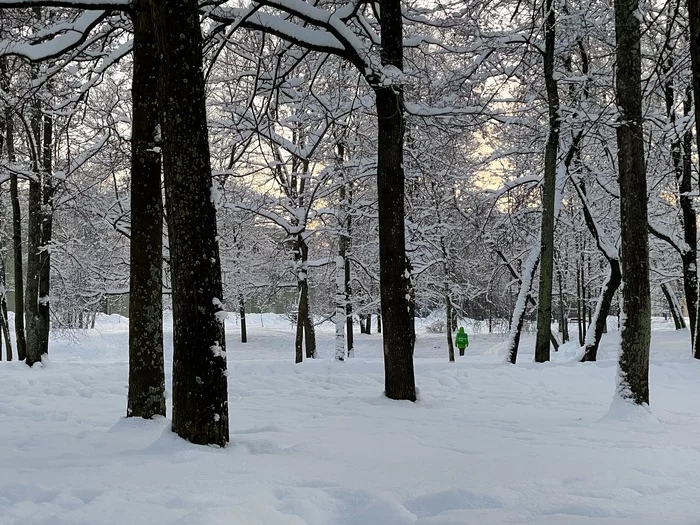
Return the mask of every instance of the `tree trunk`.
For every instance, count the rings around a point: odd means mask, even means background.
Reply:
[[[667,283],[662,283],[661,286],[662,291],[668,303],[669,307],[674,323],[675,329],[678,330],[686,328],[685,321],[683,317],[683,313],[675,293]]]
[[[134,32],[134,66],[132,84],[133,115],[132,120],[130,277],[129,313],[129,382],[127,416],[147,418],[166,415],[165,383],[162,312],[162,244],[163,208],[161,188],[161,157],[158,149],[158,61],[149,0],[145,1],[132,12]]]
[[[241,325],[241,343],[247,343],[248,340],[247,335],[247,326],[246,317],[245,302],[242,293],[239,297],[239,313]]]
[[[539,261],[539,252],[540,246],[536,246],[531,251],[524,265],[519,294],[512,315],[508,351],[508,361],[513,364],[516,363],[520,339],[525,316],[528,299],[532,290],[532,286]]]
[[[403,139],[404,128],[402,90],[399,85],[392,88],[376,88],[378,123],[378,174],[381,313],[384,325],[383,341],[385,372],[385,395],[392,399],[415,401],[416,395],[413,365],[413,339],[411,297],[409,280],[405,275],[407,266],[405,254],[404,208]],[[392,54],[401,57],[401,52],[392,41],[397,38],[401,41],[401,22],[400,3],[396,0],[383,0],[381,4],[382,18],[382,56],[384,64]]]
[[[27,245],[26,285],[25,292],[26,350],[26,363],[29,367],[42,360],[39,319],[39,282],[41,270],[41,262],[40,258],[43,216],[42,209],[42,178],[41,161],[39,154],[41,149],[42,137],[41,129],[42,119],[40,102],[36,98],[32,103],[30,120],[31,130],[34,140],[33,157],[32,161],[34,178],[29,182]]]
[[[569,340],[568,324],[568,320],[566,312],[566,307],[564,298],[563,287],[563,278],[561,269],[559,269],[557,273],[558,280],[559,302],[560,315],[559,319],[560,327],[560,332],[562,335],[562,342],[565,343]]]
[[[405,124],[402,81],[397,77],[390,84],[375,82],[373,86],[376,96],[378,131],[378,150],[377,173],[378,197],[381,307],[384,326],[383,341],[385,372],[385,394],[388,398],[415,401],[416,394],[413,358],[415,329],[412,322],[410,274],[406,257],[404,211],[405,180],[403,165],[403,148]],[[400,0],[380,0],[381,25],[381,64],[397,73],[403,71],[403,26]]]
[[[649,404],[649,390],[648,377],[651,322],[651,305],[649,275],[649,261],[647,199],[647,189],[644,154],[644,138],[642,128],[641,37],[638,0],[616,0],[615,5],[615,26],[617,54],[617,79],[616,94],[620,113],[617,136],[620,190],[622,291],[623,315],[619,364],[618,395],[637,404]]]
[[[23,269],[21,213],[18,190],[18,181],[16,173],[10,172],[10,191],[12,206],[13,244],[14,266],[14,290],[15,332],[16,338],[18,359],[23,361],[26,357],[26,344],[24,318],[24,292]],[[12,112],[8,109],[6,113],[6,143],[8,160],[11,164],[15,161],[14,142],[14,129]]]
[[[345,242],[342,233],[339,239],[339,250],[336,259],[336,305],[334,317],[335,329],[335,359],[338,361],[345,361],[345,334],[346,322],[345,324],[346,300],[344,283],[345,251]]]
[[[682,212],[684,240],[690,249],[683,253],[682,258],[684,291],[689,317],[692,346],[696,339],[697,308],[698,296],[697,253],[697,217],[693,203],[692,190],[692,149],[693,135],[692,130],[689,126],[683,137],[683,146],[681,180],[679,185],[680,203]],[[684,116],[689,117],[692,107],[692,87],[688,86],[683,103],[684,111]]]
[[[404,275],[407,276],[407,280],[408,294],[407,293],[408,301],[409,323],[409,336],[411,348],[414,348],[416,339],[415,325],[416,311],[416,293],[412,278],[413,272],[413,266],[410,257],[406,256],[406,270]]]
[[[346,314],[347,298],[346,262],[347,240],[347,209],[345,180],[343,166],[344,147],[342,143],[338,143],[337,148],[337,155],[336,170],[341,174],[342,180],[339,191],[338,221],[339,225],[338,248],[338,254],[336,258],[336,282],[335,341],[335,359],[339,361],[344,361],[346,353],[345,346]]]
[[[302,308],[301,291],[299,291],[299,296],[297,314],[296,324],[295,345],[295,363],[301,363],[303,360],[303,346],[304,326],[302,314]]]
[[[295,356],[295,362],[300,364],[303,360],[304,324],[307,314],[308,303],[304,294],[304,287],[303,268],[301,265],[301,236],[297,236],[295,251],[295,261],[297,265],[297,284],[298,296],[296,316]]]
[[[700,63],[700,0],[687,0],[687,6],[689,23],[691,64],[692,74],[692,87],[694,104],[695,122],[695,136],[698,149],[700,150],[700,102]],[[700,315],[697,314],[698,307],[696,300],[695,305],[696,314],[694,334],[693,354],[696,359],[700,359]],[[695,268],[692,273],[697,281],[697,268]],[[689,149],[686,144],[686,153]]]
[[[584,346],[584,326],[582,317],[585,315],[582,308],[582,271],[581,258],[579,255],[577,258],[576,274],[577,296],[577,328],[578,332],[579,346]]]
[[[297,273],[299,296],[298,316],[297,323],[302,325],[301,332],[302,330],[306,353],[306,358],[316,358],[316,349],[315,332],[310,310],[309,303],[308,270],[308,247],[301,233],[297,238],[297,248],[298,268]]]
[[[8,311],[6,297],[6,282],[5,261],[4,257],[0,256],[0,332],[0,339],[4,339],[5,347],[6,349],[7,361],[12,361],[13,357],[12,346],[9,330],[9,326]],[[2,347],[0,344],[0,361],[2,358]]]
[[[348,182],[347,197],[347,206],[348,212],[346,221],[347,221],[346,253],[345,262],[345,284],[346,306],[346,327],[347,349],[347,358],[354,358],[354,343],[353,320],[352,294],[351,281],[351,268],[350,255],[352,243],[352,216],[349,211],[352,204],[353,192],[353,186],[352,181]]]
[[[40,268],[38,298],[38,331],[40,355],[48,354],[49,350],[50,322],[50,286],[51,264],[51,248],[53,217],[53,183],[52,179],[53,165],[53,114],[46,112],[43,117],[43,176],[42,197],[43,211],[42,215],[41,234]]]
[[[372,313],[368,312],[365,317],[365,332],[367,335],[371,335],[372,319]]]
[[[446,332],[448,348],[448,358],[449,362],[455,362],[455,357],[454,346],[452,338],[453,337],[452,330],[452,306],[449,294],[449,283],[445,282],[444,287],[444,298],[446,310]],[[464,356],[464,350],[459,349],[460,356]]]
[[[377,317],[377,333],[382,333],[382,324],[381,313],[379,312],[378,311],[376,315]]]
[[[610,268],[609,274],[603,285],[601,292],[593,318],[587,332],[585,340],[584,353],[581,362],[596,361],[597,357],[597,353],[602,336],[606,332],[607,324],[607,319],[614,296],[621,283],[621,275],[619,262],[613,259],[609,260]]]
[[[2,346],[3,340],[7,353],[7,360],[12,361],[12,345],[9,332],[9,324],[7,302],[7,284],[6,280],[5,251],[4,243],[0,243],[0,360],[2,360]],[[6,67],[6,57],[0,57],[0,86],[3,90],[7,90],[7,85],[8,81]],[[6,114],[0,112],[0,157],[2,157],[6,128]],[[0,217],[5,217],[5,208],[4,202],[0,204]],[[0,221],[0,231],[4,232],[6,228],[4,223]]]
[[[211,198],[212,185],[202,59],[202,38],[197,0],[181,0],[177,2],[152,2],[153,19],[159,59],[158,99],[161,124],[171,269],[174,328],[173,335],[173,432],[194,443],[224,445],[229,441],[229,420],[224,325],[221,314],[222,285],[215,208]]]
[[[542,202],[540,270],[535,358],[536,363],[550,361],[550,349],[552,306],[552,289],[554,250],[555,204],[557,164],[559,133],[559,101],[558,88],[554,70],[555,48],[555,23],[554,0],[545,0],[545,37],[544,74],[548,101],[549,123],[549,134],[545,149],[544,178],[542,189]]]
[[[304,342],[306,349],[306,357],[312,359],[317,358],[315,329],[314,320],[307,305],[307,314],[305,318],[304,331]],[[308,285],[307,283],[306,301],[308,306]]]
[[[341,176],[341,183],[339,191],[339,202],[338,219],[339,223],[338,256],[336,260],[336,311],[335,315],[336,333],[336,340],[335,359],[343,362],[346,357],[346,332],[348,346],[347,357],[351,357],[352,335],[352,327],[350,297],[350,271],[349,260],[347,256],[348,246],[350,242],[350,229],[349,198],[344,165],[345,147],[341,140],[337,145],[337,170]]]

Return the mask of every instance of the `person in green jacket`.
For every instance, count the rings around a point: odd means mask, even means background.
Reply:
[[[463,327],[460,327],[455,341],[457,346],[459,350],[459,355],[464,357],[465,353],[465,348],[468,347],[469,343],[468,335],[465,332]]]

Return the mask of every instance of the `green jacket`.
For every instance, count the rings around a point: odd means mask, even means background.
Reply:
[[[460,327],[458,334],[457,334],[455,342],[456,342],[456,346],[460,349],[464,349],[464,348],[468,347],[469,343],[468,335],[464,332],[464,328]]]

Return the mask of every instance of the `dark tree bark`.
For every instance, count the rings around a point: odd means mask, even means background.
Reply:
[[[452,306],[449,294],[449,284],[446,282],[444,289],[444,298],[446,310],[446,332],[448,348],[448,358],[449,362],[454,362],[455,360],[454,346],[452,338]],[[464,356],[464,349],[459,349],[460,356]]]
[[[416,339],[415,325],[416,311],[416,292],[412,277],[413,275],[413,265],[410,257],[406,256],[406,271],[404,275],[407,276],[408,298],[409,324],[409,328],[410,330],[409,335],[411,347],[414,348]]]
[[[385,371],[385,393],[388,398],[415,401],[416,393],[413,361],[414,339],[414,328],[411,317],[410,286],[405,244],[404,211],[405,181],[403,165],[403,149],[405,124],[402,81],[396,80],[390,85],[372,85],[375,91],[378,123],[378,159],[377,170],[379,226],[380,277],[381,313],[384,325],[383,340]],[[398,74],[403,70],[403,27],[400,0],[381,0],[381,64],[389,67]]]
[[[247,327],[246,318],[245,301],[242,293],[239,297],[239,313],[241,325],[241,343],[247,343],[248,340],[247,335]]]
[[[314,360],[317,356],[316,351],[316,342],[315,327],[313,319],[311,315],[310,309],[307,305],[307,314],[304,321],[304,341],[306,352],[306,357]],[[308,306],[308,285],[307,283],[306,301]]]
[[[620,190],[622,291],[624,320],[622,324],[618,395],[637,404],[649,404],[648,374],[651,321],[651,300],[650,296],[647,195],[642,124],[641,53],[641,37],[638,0],[616,0],[615,5],[615,21],[617,69],[616,95],[620,113],[620,120],[616,129],[617,135]]]
[[[552,291],[554,251],[555,204],[558,144],[560,129],[558,88],[554,70],[555,54],[555,23],[554,0],[545,0],[545,38],[544,71],[549,113],[549,133],[545,149],[544,176],[542,191],[542,203],[540,268],[535,362],[545,362],[550,360],[550,349],[552,306]]]
[[[183,0],[175,2],[153,2],[153,20],[159,58],[158,96],[163,146],[163,158],[171,269],[174,326],[173,385],[173,432],[194,443],[224,445],[229,441],[229,420],[224,326],[221,316],[222,285],[215,210],[211,197],[212,185],[202,61],[202,39],[197,0]]]
[[[34,142],[33,153],[33,166],[34,178],[29,183],[27,245],[26,285],[25,292],[26,352],[26,363],[29,367],[41,361],[42,353],[39,319],[39,282],[41,271],[41,261],[40,256],[42,236],[42,181],[43,175],[40,155],[42,140],[42,121],[41,106],[39,100],[35,99],[32,103],[30,122]]]
[[[583,271],[581,261],[581,256],[577,257],[576,275],[577,283],[576,281],[577,289],[577,322],[579,345],[584,346],[584,329],[585,325],[583,321],[585,314],[582,307],[582,289]]]
[[[299,239],[301,254],[301,263],[303,279],[303,294],[306,305],[306,314],[303,319],[304,321],[304,341],[307,358],[315,359],[317,355],[315,328],[314,322],[310,306],[309,286],[308,281],[309,276],[308,267],[308,254],[309,248],[303,235],[299,235]],[[299,208],[303,208],[305,197],[306,181],[308,180],[309,168],[309,161],[305,158],[302,162],[302,167],[304,175],[300,180],[299,201]]]
[[[14,268],[14,284],[15,292],[14,296],[15,330],[18,359],[23,361],[26,357],[26,341],[24,319],[24,294],[22,242],[22,235],[21,212],[18,191],[18,181],[16,173],[10,172],[10,191],[12,206],[13,244]],[[6,143],[8,162],[15,162],[13,116],[9,108],[6,113]]]
[[[700,148],[700,102],[700,61],[700,0],[687,0],[688,17],[689,21],[691,66],[692,72],[692,88],[694,104],[695,128],[695,137],[698,148]],[[700,315],[697,315],[697,300],[695,305],[696,313],[693,346],[693,354],[696,359],[700,359]],[[690,149],[686,144],[686,150],[688,153]],[[694,274],[697,279],[696,269]]]
[[[42,145],[43,153],[42,215],[41,232],[41,250],[39,254],[40,270],[38,288],[38,316],[37,323],[38,341],[41,355],[48,354],[49,350],[50,322],[50,285],[51,263],[51,245],[53,225],[53,183],[52,179],[53,165],[53,114],[46,112],[43,116],[43,141]]]
[[[365,332],[367,335],[371,335],[372,319],[372,313],[368,312],[365,317]]]
[[[295,257],[299,266],[297,273],[297,283],[299,294],[299,298],[297,314],[297,335],[295,343],[295,347],[297,358],[296,363],[301,362],[298,358],[299,353],[301,350],[302,340],[306,351],[306,358],[316,358],[316,345],[314,324],[311,315],[309,304],[308,267],[308,247],[302,234],[298,234],[296,241],[296,253]]]
[[[683,278],[684,292],[689,315],[691,338],[691,344],[693,348],[697,336],[696,332],[697,314],[698,290],[697,259],[697,215],[693,204],[692,189],[692,148],[693,136],[692,129],[688,128],[683,137],[682,169],[676,173],[680,175],[679,184],[680,201],[683,224],[684,241],[690,249],[683,252],[681,256],[683,269]],[[683,104],[684,116],[688,117],[691,113],[692,107],[692,86],[687,86]]]
[[[345,273],[346,316],[347,358],[354,358],[354,342],[353,319],[352,294],[351,279],[351,264],[350,257],[352,249],[352,216],[350,209],[352,205],[353,193],[353,183],[349,180],[347,190],[347,206],[348,212],[346,221],[347,223],[346,233],[347,232],[346,242]]]
[[[566,306],[564,297],[563,286],[563,278],[562,271],[560,268],[557,272],[558,281],[559,303],[559,316],[560,332],[562,336],[562,342],[565,343],[569,341],[568,321],[568,317],[566,311]]]
[[[303,308],[301,298],[301,291],[300,295],[297,312],[295,342],[295,363],[299,363],[303,362],[304,355],[303,350],[303,345],[304,325],[301,317]]]
[[[0,360],[2,360],[2,340],[4,339],[5,348],[6,348],[7,361],[12,361],[13,358],[12,343],[10,338],[8,312],[6,297],[6,282],[5,261],[4,257],[0,257],[0,337]]]
[[[662,283],[661,288],[666,299],[674,322],[675,330],[686,329],[685,321],[677,298],[673,290],[669,287],[668,283]]]
[[[159,121],[157,92],[158,86],[158,62],[155,37],[153,29],[150,0],[145,0],[132,11],[132,22],[134,27],[132,96],[133,108],[131,150],[131,213],[129,322],[129,382],[127,416],[147,418],[166,415],[165,382],[162,315],[162,246],[163,208],[161,188],[161,157],[158,150],[157,131]]]

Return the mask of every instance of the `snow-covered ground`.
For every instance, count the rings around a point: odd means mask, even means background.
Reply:
[[[127,320],[115,316],[100,319],[97,328],[72,337],[65,333],[52,339],[50,364],[33,370],[20,363],[0,362],[0,525],[26,525],[389,525],[604,524],[687,525],[700,523],[700,363],[689,358],[687,331],[674,332],[661,319],[654,322],[651,376],[651,414],[633,416],[610,408],[615,383],[617,331],[606,334],[599,363],[573,363],[576,350],[571,344],[555,355],[553,364],[532,364],[533,337],[525,337],[518,366],[503,365],[505,336],[471,332],[468,355],[449,365],[444,336],[419,329],[416,353],[416,375],[421,399],[416,403],[390,401],[382,396],[381,335],[356,335],[356,358],[343,364],[324,359],[293,365],[293,333],[290,322],[275,316],[249,316],[249,344],[239,344],[237,322],[230,320],[228,341],[231,444],[225,449],[190,445],[170,434],[168,421],[124,420],[127,385]],[[333,355],[333,326],[318,329],[321,357]]]

